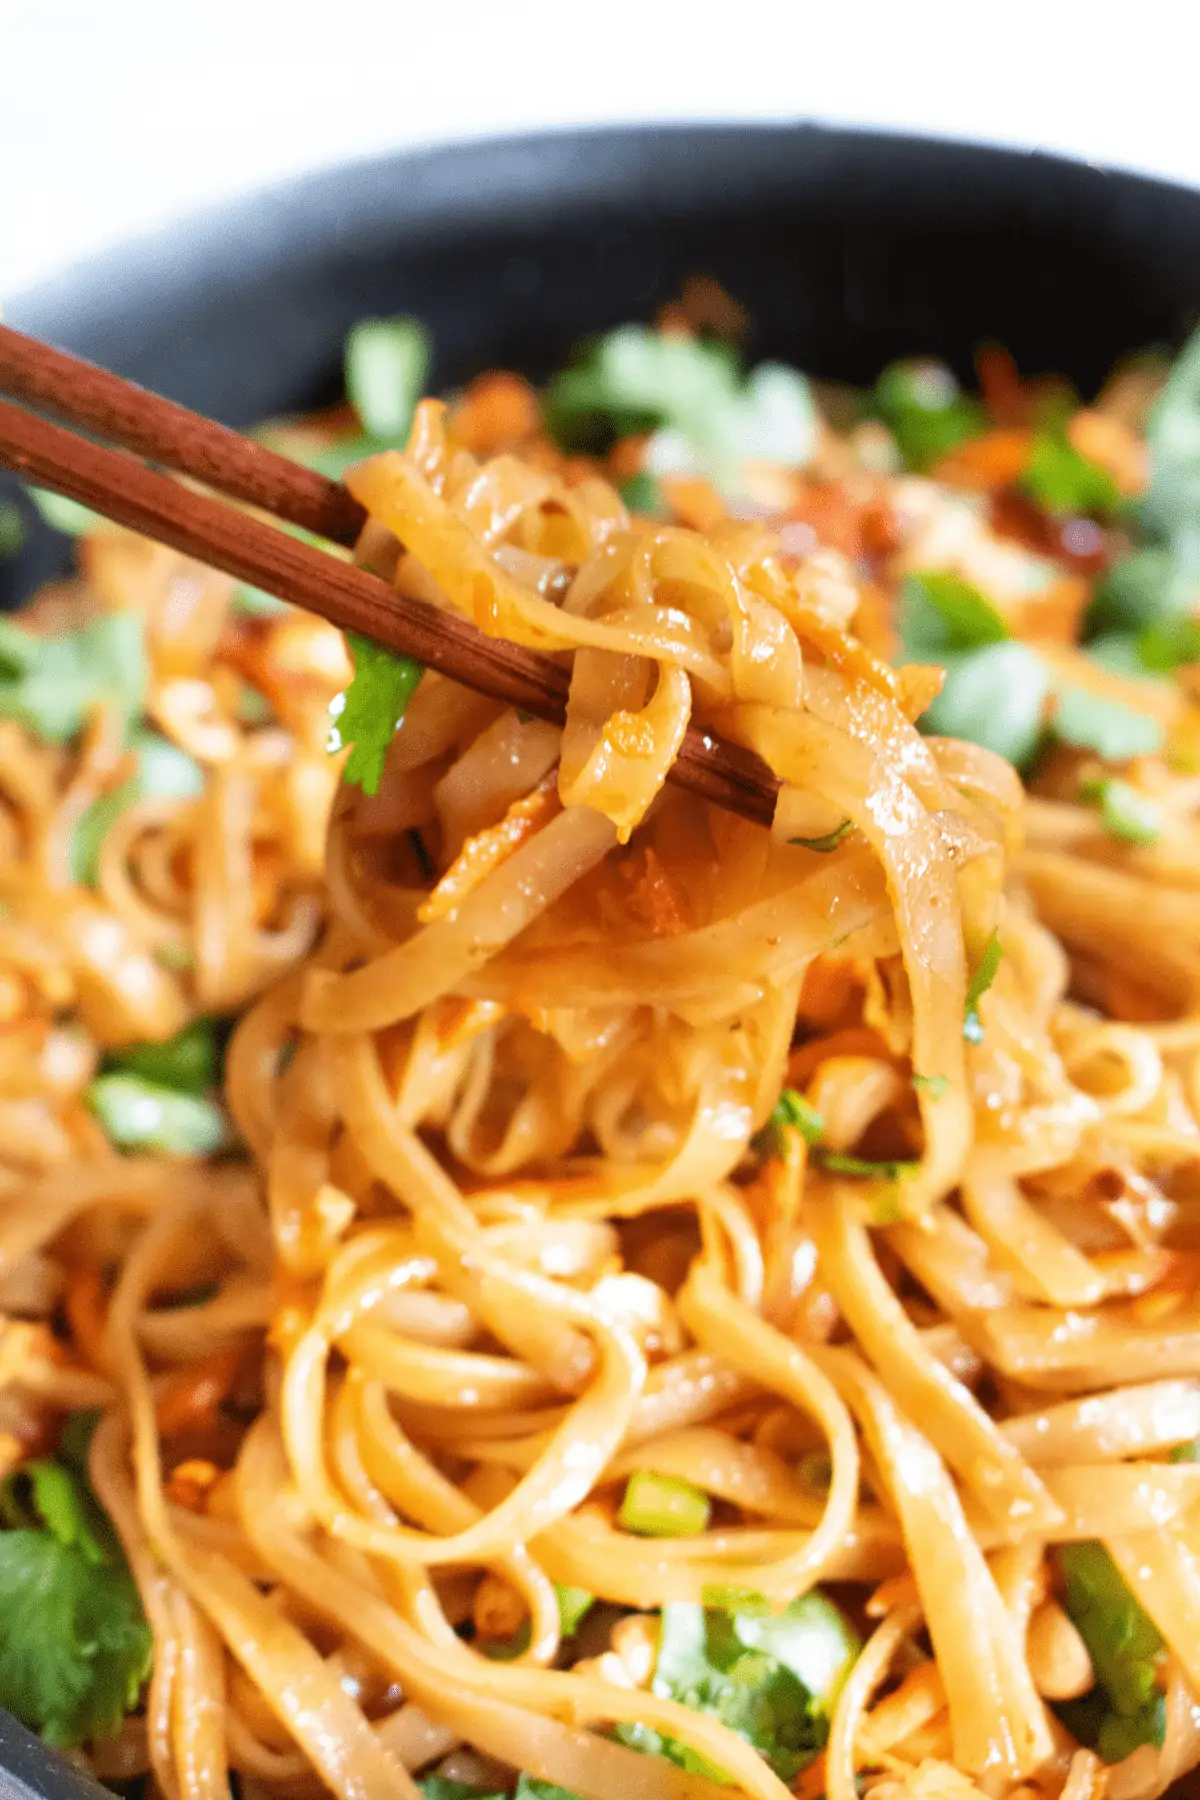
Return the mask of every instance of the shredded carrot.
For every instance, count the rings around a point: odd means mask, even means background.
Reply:
[[[479,455],[491,455],[504,448],[522,443],[539,431],[540,409],[536,391],[521,376],[508,371],[494,371],[479,376],[468,385],[450,417],[450,433],[467,448]]]
[[[809,642],[829,663],[853,682],[861,681],[889,699],[896,699],[899,692],[898,672],[873,654],[864,644],[810,606],[801,602],[787,607],[787,617],[801,637]]]
[[[417,917],[423,924],[438,919],[454,910],[468,894],[562,809],[557,792],[557,772],[552,770],[531,793],[511,805],[502,820],[469,838],[457,857],[418,910]]]
[[[813,959],[806,971],[797,1008],[798,1016],[808,1024],[831,1029],[861,994],[862,981],[854,962],[844,956],[822,954]]]
[[[192,1457],[175,1466],[164,1486],[166,1497],[175,1504],[193,1513],[204,1513],[207,1509],[208,1495],[221,1477],[222,1471],[208,1459]]]
[[[1009,485],[1017,480],[1026,466],[1033,440],[1033,432],[1017,427],[997,428],[960,445],[939,460],[930,473],[934,481],[979,492],[989,492]]]
[[[656,937],[677,935],[691,928],[685,896],[678,884],[671,876],[652,846],[647,844],[642,853],[640,867],[634,858],[621,866],[621,874],[631,885],[625,904],[626,913]]]
[[[243,1362],[243,1351],[238,1346],[211,1354],[199,1363],[168,1377],[156,1402],[156,1421],[161,1436],[168,1437],[188,1430],[209,1428],[216,1424],[219,1406],[227,1399]]]
[[[1090,409],[1081,409],[1072,416],[1067,429],[1068,439],[1074,449],[1106,470],[1126,497],[1135,497],[1143,492],[1148,482],[1150,470],[1147,444],[1119,419]]]
[[[72,1273],[67,1284],[64,1307],[74,1346],[84,1360],[94,1368],[102,1370],[105,1366],[105,1341],[108,1305],[108,1287],[100,1267],[87,1265]]]

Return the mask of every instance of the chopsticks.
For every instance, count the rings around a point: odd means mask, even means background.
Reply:
[[[107,449],[16,406],[0,401],[0,463],[35,483],[69,497],[114,521],[406,655],[475,691],[555,724],[564,723],[570,666],[485,634],[456,615],[401,594],[384,581],[146,466],[145,456],[226,495],[344,546],[354,545],[367,515],[345,487],[230,429],[33,338],[0,325],[0,390],[128,448]],[[694,727],[689,729],[669,777],[677,785],[759,823],[770,824],[779,787],[772,771],[754,753]]]

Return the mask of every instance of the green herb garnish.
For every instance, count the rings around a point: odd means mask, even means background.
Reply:
[[[344,778],[373,796],[378,791],[389,745],[423,673],[422,665],[354,632],[345,635],[354,663],[354,675],[348,688],[330,703],[331,725],[328,748],[333,754],[350,745],[351,752],[344,769]]]

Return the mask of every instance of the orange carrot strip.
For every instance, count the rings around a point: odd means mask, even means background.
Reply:
[[[1020,477],[1027,463],[1033,438],[1032,431],[1015,426],[996,429],[959,445],[936,463],[931,472],[932,480],[986,493],[1009,485]]]
[[[200,1362],[169,1377],[163,1386],[156,1404],[156,1422],[161,1436],[168,1437],[190,1429],[201,1429],[216,1424],[218,1409],[230,1392],[243,1360],[243,1350],[234,1347],[214,1353]]]
[[[552,770],[531,793],[511,805],[502,820],[469,838],[455,860],[420,907],[416,915],[422,923],[429,923],[448,914],[481,882],[513,854],[518,848],[562,809],[557,792],[557,770]]]

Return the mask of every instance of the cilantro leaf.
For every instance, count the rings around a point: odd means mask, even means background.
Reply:
[[[927,1092],[932,1100],[940,1100],[944,1098],[949,1089],[949,1078],[943,1075],[929,1076],[915,1072],[912,1076],[912,1085],[916,1090]]]
[[[76,633],[41,639],[8,619],[0,619],[0,716],[13,718],[33,735],[55,744],[69,740],[81,729],[91,708],[103,702],[117,707],[125,737],[143,711],[147,677],[142,622],[134,612],[106,615]]]
[[[430,363],[430,339],[424,326],[413,317],[363,319],[351,331],[346,341],[344,361],[346,393],[369,437],[402,444],[410,428],[413,412],[427,377]]]
[[[964,395],[950,369],[930,359],[906,359],[890,365],[878,378],[868,408],[890,428],[908,468],[925,471],[955,447],[987,429],[987,415],[979,402]]]
[[[1138,627],[1191,615],[1196,603],[1200,587],[1197,571],[1186,566],[1169,544],[1146,545],[1114,563],[1098,582],[1088,617],[1089,628],[1095,632],[1118,627]]]
[[[823,1151],[819,1157],[821,1167],[828,1172],[851,1177],[896,1182],[910,1175],[919,1165],[915,1160],[894,1159],[872,1160],[841,1152]]]
[[[352,749],[344,770],[345,779],[372,795],[378,792],[388,747],[423,672],[422,665],[358,634],[346,634],[354,665],[354,675],[348,688],[330,703],[331,725],[328,748],[332,754],[349,745]]]
[[[736,354],[727,345],[709,340],[662,334],[642,325],[625,325],[607,333],[583,347],[574,364],[554,377],[544,396],[544,412],[551,435],[566,449],[597,449],[632,432],[653,432],[644,473],[650,477],[667,474],[707,477],[726,492],[736,491],[742,462],[753,459],[797,466],[809,461],[815,442],[818,416],[805,376],[783,364],[764,362],[743,379]]]
[[[28,491],[41,517],[54,529],[66,535],[77,536],[96,530],[114,530],[113,523],[75,500],[47,489],[31,486]]]
[[[829,1715],[840,1683],[859,1646],[838,1612],[819,1595],[809,1595],[772,1615],[758,1596],[750,1596],[750,1605],[709,1610],[689,1603],[668,1603],[663,1609],[653,1691],[720,1720],[762,1753],[780,1778],[788,1782],[819,1753],[827,1737]],[[618,1737],[635,1748],[664,1756],[688,1770],[724,1781],[725,1775],[679,1741],[642,1725],[618,1726]]]
[[[120,1072],[137,1076],[148,1082],[191,1094],[201,1094],[217,1085],[220,1073],[220,1055],[216,1027],[212,1019],[200,1018],[192,1021],[173,1037],[161,1043],[146,1042],[131,1045],[109,1054],[104,1061],[104,1072]]]
[[[1105,469],[1076,450],[1061,427],[1042,429],[1034,438],[1026,465],[1017,485],[1046,512],[1053,514],[1092,514],[1106,518],[1121,508],[1122,496],[1113,476]]]
[[[120,786],[97,798],[78,820],[70,846],[71,879],[82,885],[95,886],[101,847],[110,829],[123,812],[142,798],[187,799],[198,798],[204,791],[204,770],[190,755],[158,734],[147,729],[136,733],[137,766],[134,773]]]
[[[1159,1667],[1166,1651],[1161,1634],[1127,1586],[1105,1547],[1093,1541],[1058,1546],[1057,1558],[1066,1582],[1064,1606],[1087,1646],[1098,1686],[1103,1690],[1113,1710],[1125,1718],[1137,1717],[1155,1697]]]
[[[1096,695],[1076,685],[1062,688],[1051,723],[1054,734],[1063,742],[1074,747],[1093,750],[1107,761],[1123,762],[1140,755],[1156,754],[1162,748],[1164,737],[1163,728],[1157,719],[1122,703]]]
[[[63,1462],[37,1461],[17,1470],[2,1486],[0,1514],[15,1525],[0,1534],[0,1703],[49,1741],[70,1746],[111,1735],[136,1703],[150,1665],[153,1639],[115,1536],[84,1482]]]
[[[825,1126],[823,1118],[798,1090],[784,1087],[771,1113],[753,1141],[753,1147],[761,1154],[779,1155],[783,1148],[783,1133],[786,1128],[795,1128],[810,1146],[817,1144],[823,1134]]]
[[[554,1783],[521,1773],[514,1791],[513,1800],[581,1800],[577,1794]],[[430,1800],[438,1800],[438,1797],[430,1797]]]
[[[973,649],[1009,638],[1011,634],[1004,618],[978,588],[950,570],[915,571],[905,576],[901,589],[897,624],[903,660],[939,660],[949,653]]]
[[[977,649],[946,655],[947,677],[944,685],[919,722],[926,733],[966,739],[993,751],[1020,768],[1028,764],[1042,739],[1044,706],[1052,684],[1044,662],[1029,645],[1015,641],[985,643]]]

